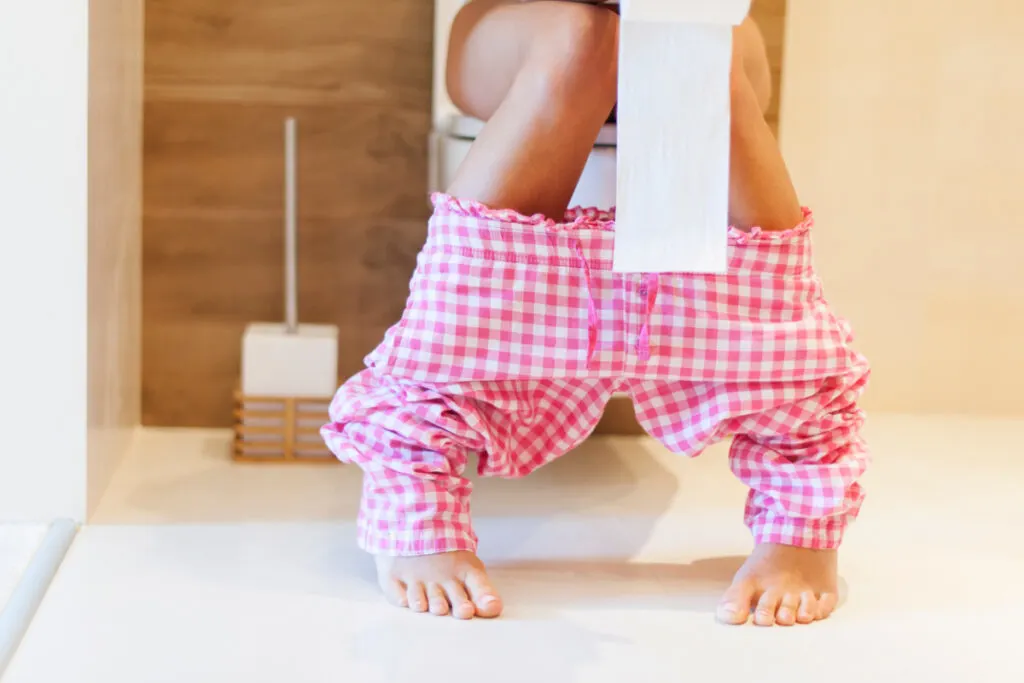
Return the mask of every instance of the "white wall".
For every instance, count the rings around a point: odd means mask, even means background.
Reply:
[[[86,445],[86,321],[88,4],[77,0],[0,0],[0,321],[0,519],[47,519],[59,516],[81,518],[85,509]]]
[[[855,324],[860,346],[873,362],[874,378],[865,405],[876,410],[1011,414],[1024,415],[1024,282],[1024,127],[1024,4],[1010,0],[980,0],[939,3],[922,0],[789,0],[780,133],[783,148],[802,199],[818,213],[817,260],[832,301]]]
[[[0,0],[0,321],[0,520],[46,520],[61,516],[83,521],[106,485],[138,422],[139,229],[141,98],[141,0],[32,0]]]

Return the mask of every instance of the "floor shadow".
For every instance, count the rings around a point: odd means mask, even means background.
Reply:
[[[740,564],[743,558],[725,558],[686,565],[632,564],[647,544],[656,526],[668,511],[679,487],[678,473],[667,471],[651,450],[658,447],[647,440],[631,438],[611,439],[594,439],[524,478],[503,480],[473,476],[475,486],[472,503],[474,526],[480,540],[480,551],[513,614],[527,611],[536,618],[540,607],[549,613],[561,607],[616,604],[649,607],[656,603],[671,609],[712,610],[716,599]],[[371,558],[348,551],[343,540],[329,555],[337,570],[363,583],[376,585]]]
[[[532,618],[547,618],[561,610],[620,609],[683,611],[712,614],[723,593],[746,558],[741,556],[702,559],[688,564],[666,563],[636,563],[625,558],[618,560],[533,561],[504,563],[492,569],[493,580],[502,588],[510,617],[529,614]]]
[[[522,479],[476,479],[473,497],[473,518],[480,538],[481,554],[489,554],[496,559],[523,559],[522,551],[535,558],[541,549],[563,549],[571,555],[593,557],[587,538],[600,545],[602,530],[610,532],[628,521],[629,533],[618,533],[613,551],[616,557],[632,557],[645,546],[659,520],[670,507],[679,487],[678,475],[667,470],[650,451],[655,445],[640,439],[591,439],[573,451]],[[563,556],[561,551],[545,557],[552,559]]]
[[[609,609],[663,610],[713,614],[722,595],[747,556],[737,555],[702,559],[687,563],[643,563],[624,558],[505,560],[490,563],[489,574],[501,592],[507,607],[506,618],[549,618],[564,610]],[[376,579],[372,559],[360,553],[331,551],[329,561],[335,571],[376,590]],[[849,591],[846,579],[839,577],[840,607],[846,602]]]
[[[435,662],[452,648],[453,639],[459,642],[458,667],[463,672],[487,672],[487,680],[499,682],[536,679],[566,683],[593,679],[595,661],[601,661],[611,680],[637,673],[635,657],[643,650],[637,638],[599,619],[580,619],[580,612],[589,610],[688,611],[707,615],[709,628],[713,627],[712,615],[719,596],[744,557],[720,557],[683,564],[639,564],[627,560],[510,561],[496,565],[491,574],[503,591],[507,610],[501,619],[460,622],[391,609],[359,632],[349,647],[348,656],[374,670],[383,672],[387,681],[421,681],[423,662]],[[401,656],[395,656],[398,643]]]
[[[390,683],[420,682],[427,678],[451,678],[455,680],[482,678],[490,683],[518,683],[535,679],[546,682],[571,683],[593,680],[593,666],[607,655],[609,648],[628,648],[618,660],[626,660],[635,646],[634,640],[568,619],[509,619],[460,621],[408,613],[400,613],[369,624],[344,645],[338,655],[349,658],[363,671],[378,673],[376,679]]]

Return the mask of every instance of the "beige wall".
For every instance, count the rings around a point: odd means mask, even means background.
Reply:
[[[1024,161],[1024,5],[1008,0],[938,3],[915,0],[789,0],[780,137],[798,189],[818,215],[817,258],[832,302],[855,324],[861,349],[871,358],[876,373],[865,405],[876,410],[1024,414]]]
[[[141,164],[143,0],[89,0],[89,171],[88,304],[88,429],[87,514],[93,510],[130,442],[140,414],[141,258]]]

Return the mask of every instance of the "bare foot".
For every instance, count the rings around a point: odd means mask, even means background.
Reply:
[[[750,616],[751,607],[754,606],[754,624],[761,626],[804,624],[827,618],[835,609],[838,599],[837,553],[833,550],[814,550],[771,544],[764,544],[758,546],[737,573],[717,610],[717,619],[728,624],[745,624]]]
[[[470,619],[474,617],[494,618],[500,615],[503,607],[500,597],[489,581],[483,563],[471,552],[460,551],[432,555],[405,557],[375,556],[379,583],[388,601],[397,606],[441,616],[450,614],[460,619]]]

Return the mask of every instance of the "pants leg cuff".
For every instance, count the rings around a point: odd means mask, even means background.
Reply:
[[[358,544],[361,549],[373,555],[398,556],[421,556],[460,551],[476,553],[478,544],[475,534],[469,530],[439,529],[435,531],[422,529],[384,530],[362,529],[358,538]]]

